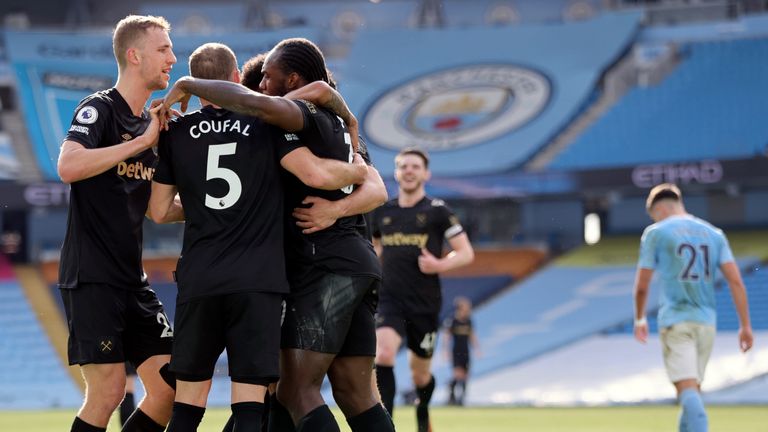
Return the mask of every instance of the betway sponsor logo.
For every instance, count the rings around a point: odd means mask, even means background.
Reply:
[[[381,240],[382,246],[415,246],[421,248],[427,247],[426,246],[429,236],[428,234],[406,234],[399,232],[382,236]]]
[[[120,162],[117,166],[117,175],[123,176],[134,179],[151,181],[155,170],[154,168],[144,166],[141,162],[137,162],[129,164],[125,162]]]
[[[632,172],[632,180],[634,185],[641,188],[650,188],[658,184],[663,183],[689,184],[693,183],[704,184],[711,184],[716,183],[722,180],[724,173],[723,167],[719,161],[715,160],[707,160],[703,161],[691,163],[667,164],[640,165],[634,168]]]

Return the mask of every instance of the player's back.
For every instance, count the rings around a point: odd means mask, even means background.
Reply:
[[[666,326],[683,321],[692,321],[715,324],[715,279],[717,270],[722,263],[733,260],[727,241],[722,231],[703,220],[690,215],[682,215],[670,217],[647,228],[643,236],[643,247],[653,252],[656,263],[655,268],[661,288],[659,319],[660,325]]]
[[[248,290],[286,292],[283,252],[283,191],[276,148],[285,137],[283,132],[255,118],[208,106],[184,116],[171,123],[170,131],[161,137],[160,159],[170,161],[169,167],[179,191],[186,219],[183,247],[177,270],[180,300],[216,292],[220,294]]]

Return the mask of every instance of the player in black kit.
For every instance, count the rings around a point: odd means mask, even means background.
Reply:
[[[285,152],[299,142],[297,136],[267,124],[258,118],[230,112],[202,99],[203,108],[172,121],[160,140],[160,158],[150,201],[151,214],[156,222],[165,222],[166,210],[173,209],[174,196],[179,192],[186,218],[184,243],[176,274],[179,290],[177,299],[176,332],[171,368],[178,378],[176,400],[168,432],[195,430],[203,416],[216,360],[226,347],[232,382],[232,405],[234,429],[238,431],[260,431],[264,397],[267,384],[277,381],[282,294],[288,292],[283,253],[283,193],[280,164],[308,182],[325,177],[320,170],[328,171],[331,182],[314,186],[335,189],[363,181],[368,170],[362,160],[355,164],[334,160],[321,160],[306,151]],[[222,44],[210,43],[197,48],[190,57],[190,72],[197,78],[240,81],[236,58],[232,50]],[[263,110],[277,126],[297,131],[304,121],[304,113],[293,101],[262,96]]]
[[[128,361],[136,368],[146,390],[146,395],[124,426],[123,431],[163,431],[170,417],[174,392],[170,384],[175,381],[165,373],[170,357],[173,332],[161,304],[149,286],[142,267],[142,226],[147,207],[156,157],[151,148],[156,144],[159,128],[158,113],[146,111],[145,105],[152,92],[167,88],[171,68],[176,61],[169,36],[170,27],[163,18],[147,16],[129,16],[117,23],[112,40],[119,73],[115,87],[90,95],[79,104],[61,150],[58,162],[58,173],[64,183],[72,184],[67,229],[60,260],[59,284],[68,319],[70,364],[79,364],[86,383],[85,401],[72,425],[71,431],[104,431],[111,415],[124,397],[126,376],[124,361]]]
[[[376,366],[378,384],[384,405],[392,412],[395,392],[394,365],[395,357],[404,339],[410,352],[410,366],[419,401],[417,407],[418,432],[426,432],[430,429],[428,406],[435,384],[430,368],[439,326],[439,314],[442,303],[441,285],[438,274],[470,263],[474,257],[473,247],[458,220],[443,201],[426,196],[425,183],[430,177],[427,154],[417,149],[405,149],[395,157],[395,175],[399,188],[399,195],[374,212],[374,239],[380,252],[385,278],[379,301],[377,321],[377,343]],[[441,253],[445,239],[453,250],[445,256]]]
[[[471,315],[472,306],[470,300],[464,297],[457,297],[454,301],[455,308],[454,316],[446,320],[445,330],[446,336],[446,352],[450,346],[453,369],[453,377],[449,386],[449,405],[463,405],[466,392],[470,363],[470,344],[473,351],[477,351],[479,345],[474,330]]]
[[[337,401],[353,431],[392,431],[393,426],[370,384],[375,345],[374,316],[377,288],[380,282],[380,266],[371,245],[360,233],[358,216],[341,218],[330,228],[307,236],[290,216],[293,208],[301,206],[308,194],[338,201],[352,192],[352,188],[330,191],[321,191],[307,186],[291,175],[286,179],[286,261],[291,294],[288,299],[281,346],[281,377],[270,415],[270,430],[339,431],[338,424],[319,393],[322,380],[328,374]],[[278,44],[269,54],[264,65],[260,89],[265,95],[280,96],[297,89],[313,93],[316,81],[330,82],[322,54],[314,44],[304,39],[288,39]],[[334,113],[305,102],[302,106],[307,124],[298,135],[302,141],[284,149],[288,153],[308,148],[318,156],[350,161],[354,155],[352,142],[356,139],[356,122],[341,121]],[[258,114],[255,104],[257,94],[212,81],[195,81],[184,84],[185,90],[236,112]],[[386,199],[386,190],[377,172],[369,168],[369,175],[361,187],[371,191],[363,195],[368,199],[367,210],[373,209]],[[286,422],[285,407],[290,415]]]

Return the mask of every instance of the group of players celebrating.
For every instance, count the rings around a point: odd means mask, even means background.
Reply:
[[[71,431],[103,431],[124,393],[126,360],[135,366],[147,393],[122,429],[128,431],[196,431],[204,413],[216,361],[226,348],[232,385],[232,415],[224,431],[339,431],[339,426],[321,395],[321,384],[327,375],[334,398],[353,431],[393,431],[394,357],[404,339],[412,355],[410,363],[419,398],[417,416],[419,432],[431,430],[427,408],[435,385],[429,367],[436,340],[441,297],[438,273],[467,264],[474,258],[471,245],[459,222],[442,201],[426,197],[423,184],[429,179],[428,155],[417,149],[405,150],[395,158],[399,195],[371,214],[388,199],[386,189],[357,133],[358,123],[337,91],[318,46],[305,39],[287,39],[246,63],[241,74],[234,52],[225,45],[210,42],[197,48],[189,58],[190,76],[177,81],[161,103],[145,108],[153,91],[167,89],[175,57],[165,18],[131,15],[117,23],[112,42],[120,73],[115,87],[89,95],[78,105],[58,160],[58,175],[72,187],[67,229],[61,257],[60,286],[69,325],[69,363],[80,365],[86,384],[85,400],[72,425]],[[145,214],[158,223],[185,222],[183,245],[174,276],[178,286],[174,329],[142,270],[142,226]],[[191,95],[199,96],[203,108],[183,115],[170,108],[180,101],[184,112]],[[453,250],[443,257],[442,250],[445,238]]]

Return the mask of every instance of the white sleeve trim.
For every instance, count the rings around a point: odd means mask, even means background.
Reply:
[[[444,236],[447,240],[455,236],[461,234],[463,231],[463,226],[459,224],[455,224],[446,230]]]

